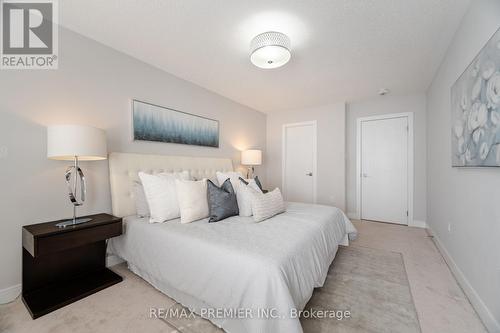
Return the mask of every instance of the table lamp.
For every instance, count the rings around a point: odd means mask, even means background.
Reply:
[[[85,177],[81,169],[78,165],[79,161],[88,161],[103,160],[107,158],[106,136],[104,131],[100,129],[88,126],[72,125],[47,126],[47,157],[54,160],[73,161],[73,165],[69,166],[65,173],[65,178],[68,188],[69,198],[73,206],[73,218],[59,223],[55,226],[64,227],[71,225],[75,225],[91,221],[91,218],[76,218],[76,208],[84,204],[86,193],[86,186]],[[80,189],[80,198],[78,198],[78,189]]]
[[[252,150],[248,150],[242,151],[241,156],[241,164],[244,165],[248,166],[247,177],[249,179],[251,174],[253,177],[254,167],[256,165],[261,165],[262,163],[262,151],[253,149]]]

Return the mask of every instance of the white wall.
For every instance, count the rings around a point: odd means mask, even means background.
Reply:
[[[239,151],[248,148],[266,149],[266,115],[243,106],[74,33],[61,29],[60,34],[60,61],[58,71],[1,71],[0,77],[0,296],[5,288],[19,284],[21,280],[21,226],[29,224],[68,217],[72,214],[63,178],[67,162],[53,161],[46,158],[46,125],[52,124],[71,123],[92,125],[107,130],[108,151],[114,151],[195,156],[230,157],[238,167],[240,155]],[[161,143],[131,142],[131,97],[220,120],[220,149]],[[107,161],[82,163],[89,185],[88,202],[78,211],[82,214],[111,211]],[[256,170],[265,180],[265,172]]]
[[[267,178],[269,182],[269,188],[282,187],[282,128],[283,124],[307,121],[317,120],[317,140],[318,144],[317,151],[318,186],[317,191],[317,203],[336,206],[345,211],[345,104],[341,103],[305,109],[283,111],[270,113],[267,117],[267,151],[266,156]]]
[[[424,93],[404,96],[395,96],[391,95],[381,96],[375,99],[350,103],[347,107],[346,124],[346,147],[347,163],[346,167],[347,183],[346,188],[347,206],[347,210],[350,216],[358,216],[357,208],[356,167],[356,144],[357,119],[363,117],[386,114],[408,112],[414,113],[414,198],[413,202],[414,210],[414,220],[425,222],[427,213],[426,208],[426,98]]]
[[[428,117],[427,121],[428,141],[428,156],[427,160],[428,176],[427,184],[428,190],[427,204],[428,214],[428,223],[464,290],[486,325],[493,332],[500,332],[500,168],[451,168],[451,131],[450,88],[488,40],[500,26],[500,0],[479,0],[472,3],[458,30],[442,64],[428,91]]]

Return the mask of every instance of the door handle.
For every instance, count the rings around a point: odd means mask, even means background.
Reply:
[[[307,173],[306,172],[306,176],[313,176],[313,173],[311,172]]]
[[[362,175],[363,178],[367,178],[368,176],[368,174],[364,173]]]

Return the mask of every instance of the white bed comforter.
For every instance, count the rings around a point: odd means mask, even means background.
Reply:
[[[176,220],[160,224],[149,224],[146,219],[130,217],[124,218],[125,230],[122,236],[111,239],[108,244],[109,251],[127,261],[131,269],[158,289],[199,314],[206,308],[223,309],[251,309],[253,318],[231,318],[215,316],[207,316],[211,321],[228,332],[235,333],[242,332],[285,333],[303,332],[299,320],[290,316],[291,309],[302,310],[310,298],[314,288],[322,286],[340,243],[348,233],[352,239],[357,231],[342,211],[334,207],[294,203],[288,203],[286,212],[260,223],[254,223],[251,218],[233,217],[213,224],[203,220],[188,224],[181,224]],[[271,319],[259,317],[258,309],[283,317]]]

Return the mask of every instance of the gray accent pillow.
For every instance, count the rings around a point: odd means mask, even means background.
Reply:
[[[239,211],[237,201],[236,194],[232,185],[229,178],[221,185],[223,186],[219,187],[210,180],[207,181],[207,195],[209,210],[209,222],[215,222],[220,221],[228,217],[232,216],[239,215]]]
[[[148,203],[145,194],[143,186],[140,182],[134,181],[133,188],[133,192],[135,205],[136,207],[136,214],[140,217],[148,217],[150,216],[150,212]]]

